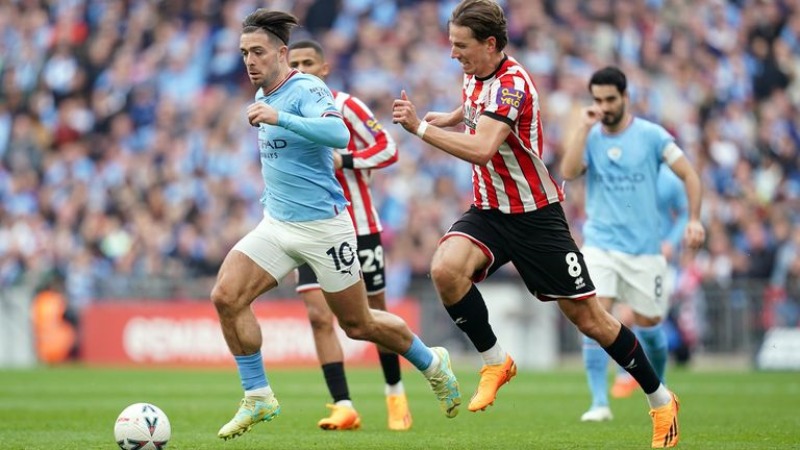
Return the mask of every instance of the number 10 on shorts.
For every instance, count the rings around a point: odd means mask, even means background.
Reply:
[[[355,261],[356,256],[354,251],[348,242],[343,242],[338,247],[330,247],[325,253],[330,256],[335,266],[335,269],[341,273],[350,273],[350,269]]]

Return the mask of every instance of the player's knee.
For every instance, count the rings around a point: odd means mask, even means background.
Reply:
[[[454,264],[440,258],[436,258],[432,263],[431,268],[431,277],[435,286],[439,292],[452,290],[457,288],[458,282],[462,277],[459,269]]]
[[[345,333],[350,339],[359,340],[368,340],[372,337],[371,324],[346,320],[346,321],[339,323]]]
[[[212,302],[215,307],[221,314],[236,309],[237,303],[237,299],[233,291],[221,283],[216,283],[212,289],[210,296]]]
[[[310,325],[315,333],[322,332],[331,332],[333,329],[334,321],[334,317],[332,313],[328,311],[321,311],[317,309],[309,309],[308,313]]]

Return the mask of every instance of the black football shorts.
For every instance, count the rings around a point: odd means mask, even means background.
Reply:
[[[473,206],[456,221],[440,242],[454,236],[462,236],[468,238],[489,257],[489,265],[473,275],[473,282],[480,282],[508,262],[513,263],[530,292],[543,301],[565,298],[572,299],[585,299],[595,294],[595,289],[585,264],[583,256],[572,237],[560,202],[526,213],[506,214],[496,210],[482,210]]]

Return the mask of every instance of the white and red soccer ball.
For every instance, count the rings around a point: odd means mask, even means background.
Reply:
[[[155,405],[148,403],[135,403],[125,408],[117,418],[114,428],[116,442],[122,450],[160,450],[165,448],[171,436],[171,428],[169,420],[165,413]]]

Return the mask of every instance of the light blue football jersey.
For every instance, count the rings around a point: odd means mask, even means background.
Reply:
[[[348,203],[341,187],[334,174],[332,149],[309,140],[292,131],[279,126],[261,123],[258,132],[258,143],[265,187],[261,200],[269,217],[288,222],[299,222],[332,218],[345,209]],[[268,104],[280,112],[308,118],[317,118],[329,115],[342,116],[334,104],[333,95],[327,86],[317,77],[292,71],[286,81],[266,96],[260,88],[254,99]]]
[[[617,134],[606,134],[599,123],[592,128],[587,136],[584,160],[586,167],[586,201],[587,219],[583,229],[585,245],[608,250],[614,250],[634,255],[651,254],[660,254],[661,232],[661,216],[657,191],[659,169],[664,163],[663,156],[667,145],[673,142],[673,138],[663,127],[640,118],[634,118],[629,126]]]
[[[657,193],[658,191],[658,199],[659,209],[661,216],[661,237],[662,241],[669,241],[675,249],[679,249],[688,219],[688,200],[683,182],[666,164],[663,164],[659,172]]]

